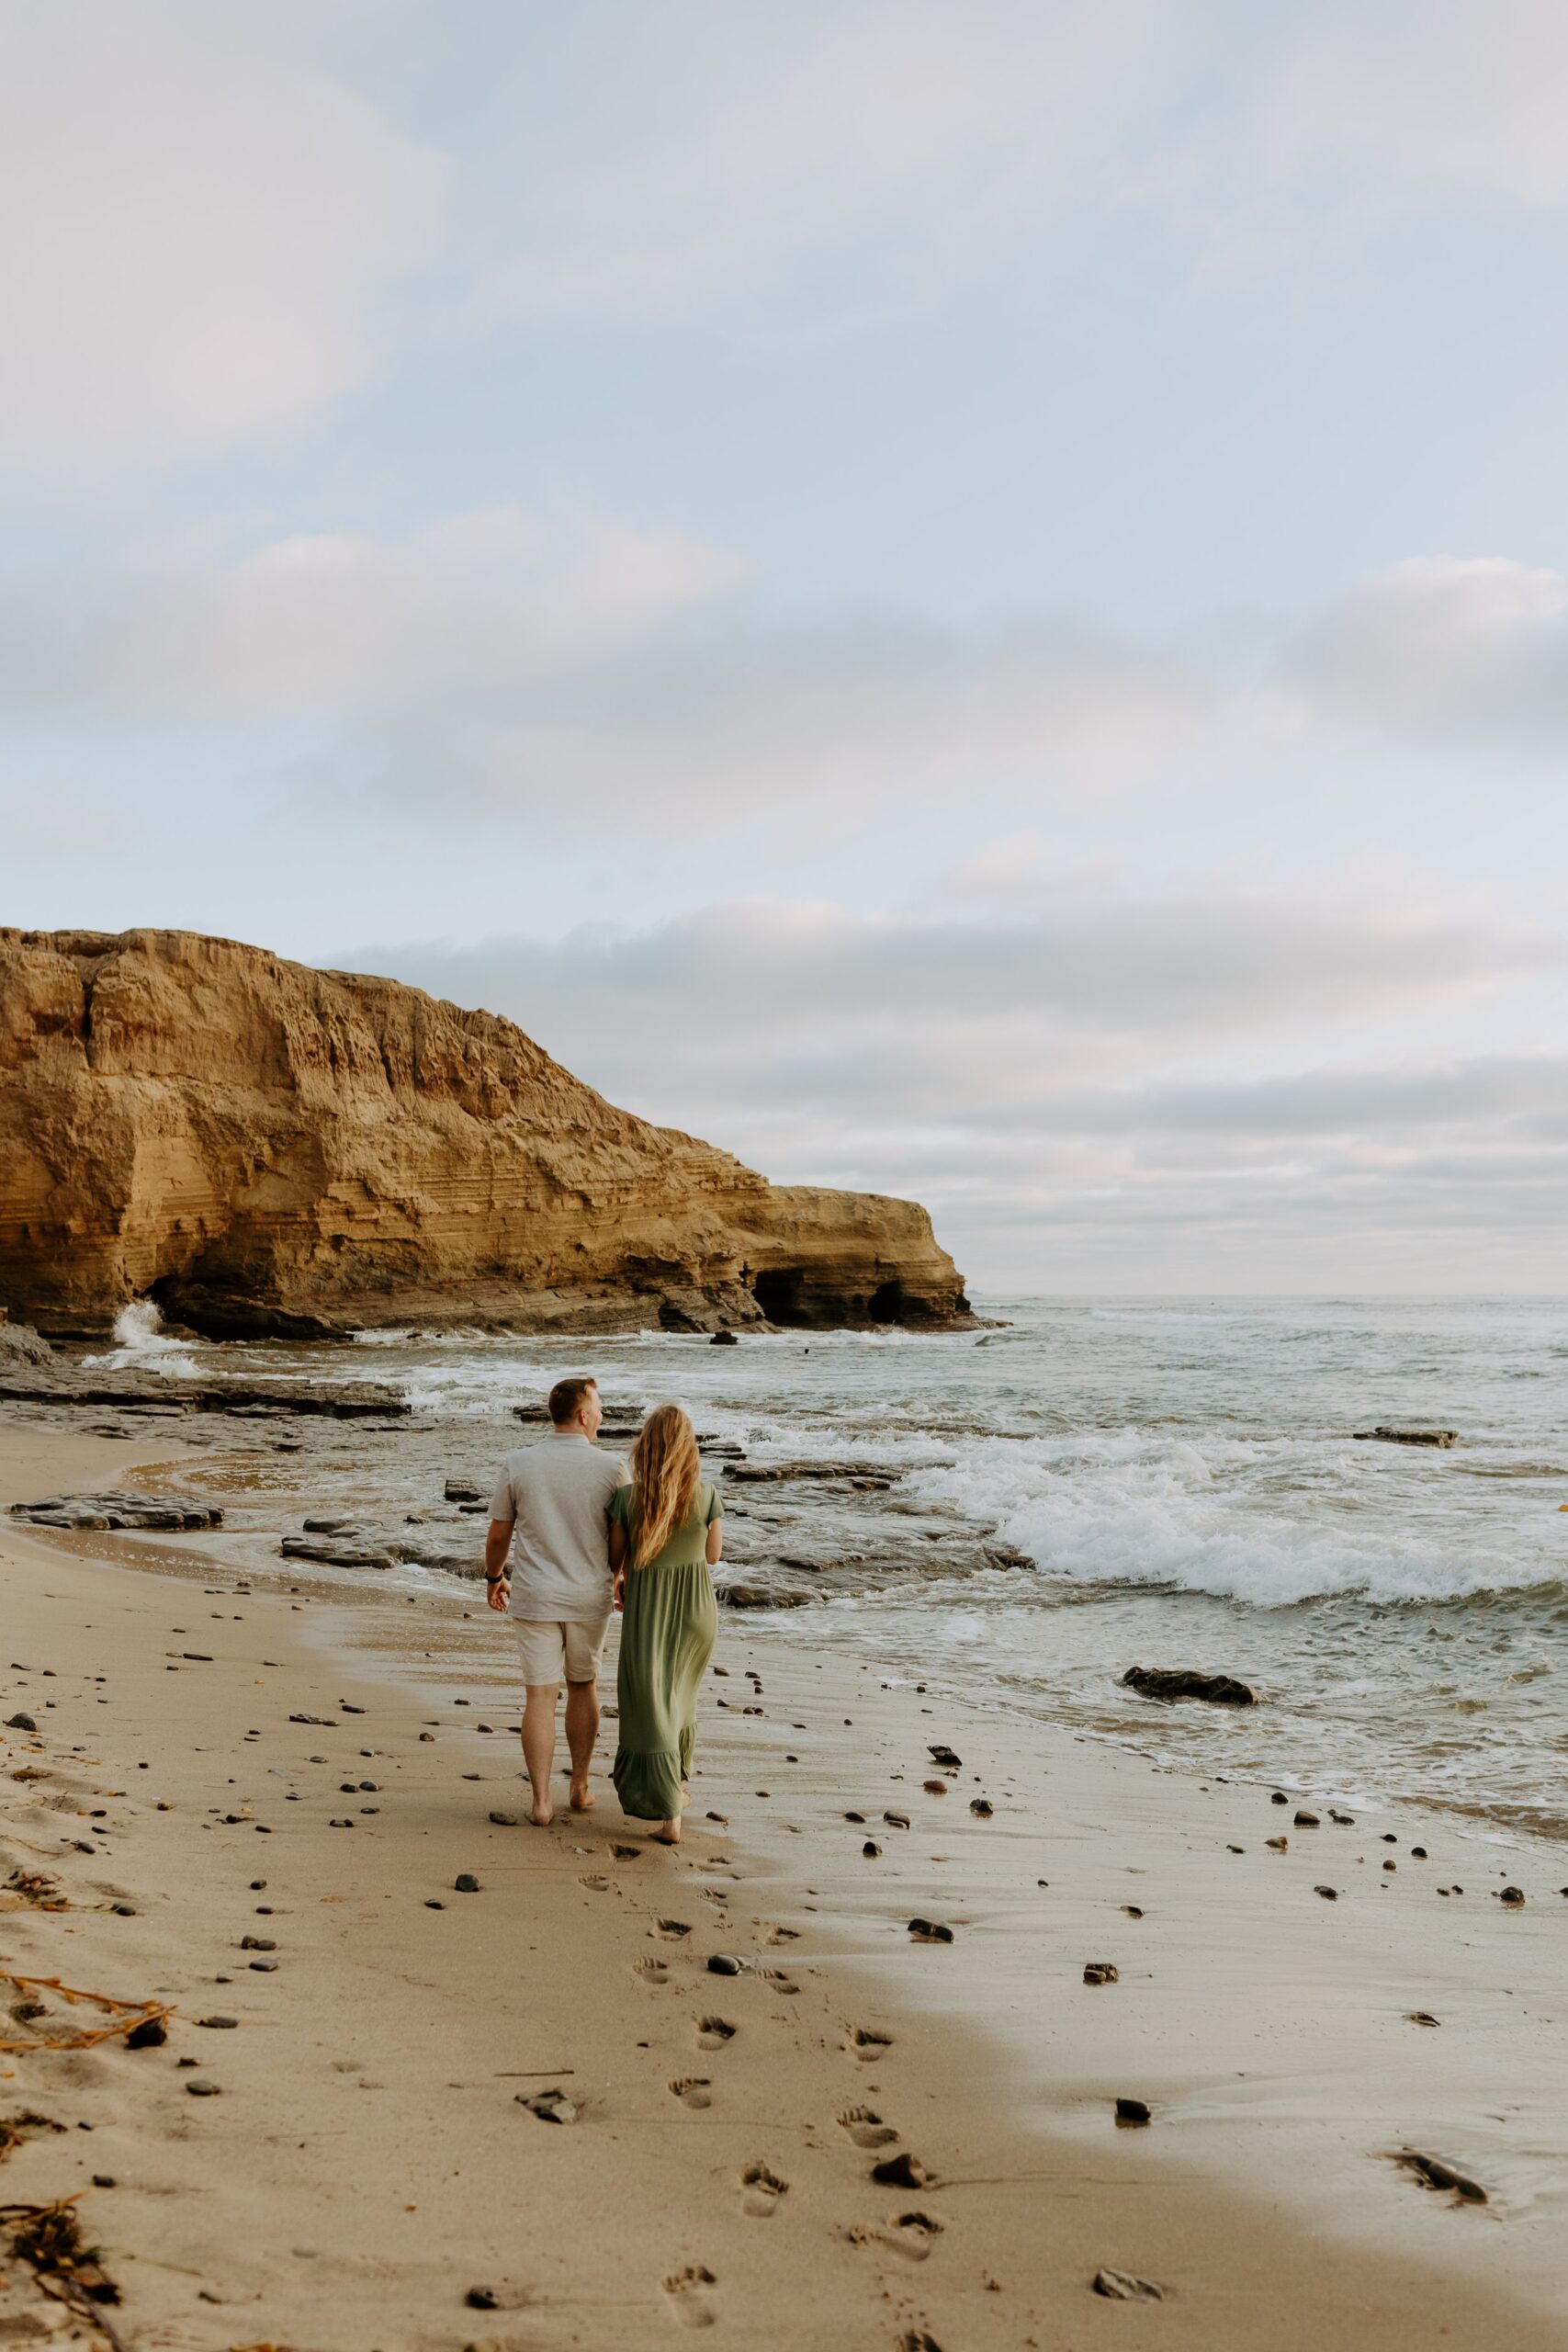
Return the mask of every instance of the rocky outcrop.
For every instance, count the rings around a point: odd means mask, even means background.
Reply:
[[[130,1300],[152,1297],[169,1317],[216,1337],[323,1337],[363,1324],[478,1322],[523,1329],[955,1323],[970,1318],[959,1275],[914,1203],[806,1187],[775,1187],[721,1150],[613,1107],[506,1020],[457,1008],[389,979],[310,969],[235,943],[180,932],[33,933],[0,929],[0,1302],[51,1335],[101,1330]]]

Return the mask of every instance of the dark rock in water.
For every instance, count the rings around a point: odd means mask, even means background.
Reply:
[[[1452,1430],[1407,1430],[1381,1425],[1371,1430],[1354,1431],[1354,1437],[1359,1442],[1379,1442],[1411,1446],[1429,1447],[1446,1450],[1454,1447],[1458,1442],[1458,1432]]]
[[[1147,2103],[1140,2098],[1129,2097],[1117,2097],[1114,2105],[1115,2120],[1119,2124],[1130,2126],[1147,2125],[1151,2120],[1151,2110]]]
[[[1092,2281],[1093,2291],[1103,2297],[1113,2300],[1155,2301],[1163,2301],[1163,2290],[1154,2283],[1132,2274],[1111,2268],[1100,2268]]]
[[[1452,2193],[1461,2200],[1483,2204],[1489,2202],[1487,2192],[1478,2182],[1444,2159],[1405,2148],[1395,2154],[1393,2161],[1415,2175],[1427,2188]]]
[[[1108,1962],[1091,1962],[1085,1964],[1082,1982],[1087,1985],[1100,1986],[1119,1982],[1119,1969],[1115,1964]]]
[[[386,1571],[396,1564],[389,1550],[367,1545],[352,1539],[301,1535],[281,1539],[279,1554],[286,1558],[301,1558],[323,1565],[371,1567]]]
[[[18,1712],[6,1719],[6,1727],[35,1733],[39,1730],[37,1723],[31,1715],[24,1712]]]
[[[754,1610],[788,1609],[805,1605],[815,1596],[781,1585],[763,1586],[746,1582],[735,1582],[723,1587],[716,1596],[723,1603],[730,1608]]]
[[[954,1940],[953,1929],[944,1924],[921,1917],[914,1917],[908,1921],[908,1932],[912,1939],[917,1941],[952,1944]]]
[[[444,1487],[444,1498],[450,1502],[478,1503],[488,1500],[487,1491],[472,1481],[459,1478],[447,1478]]]
[[[882,2160],[872,2166],[871,2178],[879,2185],[915,2188],[930,2185],[932,2177],[919,2158],[906,2150],[895,2155]]]
[[[1276,1791],[1271,1793],[1271,1803],[1280,1805],[1283,1805],[1290,1802],[1286,1793],[1280,1791]]]
[[[716,1346],[739,1346],[739,1337],[733,1330],[722,1329],[712,1334],[710,1344]]]
[[[1257,1704],[1257,1695],[1250,1687],[1234,1677],[1191,1669],[1155,1669],[1134,1666],[1121,1676],[1122,1684],[1148,1698],[1172,1702],[1182,1699],[1195,1699],[1224,1705],[1247,1706]]]
[[[27,1324],[11,1324],[4,1308],[0,1308],[0,1365],[39,1365],[51,1362],[53,1352],[47,1340]]]

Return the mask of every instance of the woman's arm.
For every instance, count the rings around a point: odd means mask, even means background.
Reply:
[[[709,1566],[718,1563],[722,1556],[723,1526],[721,1519],[714,1519],[708,1525],[706,1532],[705,1556]]]

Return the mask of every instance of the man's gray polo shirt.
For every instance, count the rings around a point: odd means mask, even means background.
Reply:
[[[493,1493],[491,1519],[515,1523],[511,1568],[511,1615],[519,1621],[595,1623],[607,1615],[612,1605],[605,1507],[615,1490],[629,1481],[626,1462],[601,1450],[581,1432],[557,1432],[509,1454]]]

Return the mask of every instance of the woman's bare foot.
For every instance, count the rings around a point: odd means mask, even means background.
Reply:
[[[554,1808],[547,1800],[536,1801],[532,1808],[530,1818],[535,1826],[543,1827],[550,1826],[554,1817]]]
[[[584,1779],[571,1781],[570,1792],[570,1804],[572,1811],[582,1812],[592,1808],[596,1802]]]
[[[673,1846],[682,1842],[682,1826],[680,1819],[676,1818],[662,1823],[653,1833],[656,1841]]]

